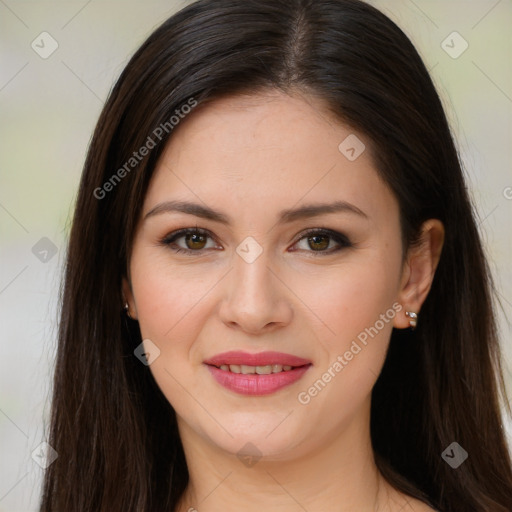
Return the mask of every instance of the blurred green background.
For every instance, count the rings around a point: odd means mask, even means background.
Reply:
[[[165,1],[48,1],[0,0],[0,114],[0,318],[1,324],[0,357],[0,512],[37,511],[42,471],[37,462],[37,447],[46,437],[43,420],[48,419],[50,379],[55,352],[57,301],[71,214],[86,150],[103,102],[130,56],[156,26],[188,2]],[[397,22],[414,43],[427,64],[442,98],[461,151],[470,189],[479,215],[482,233],[503,308],[499,315],[508,389],[512,391],[512,348],[510,343],[512,306],[512,276],[510,263],[512,250],[512,1],[508,0],[424,0],[381,0],[370,2]]]

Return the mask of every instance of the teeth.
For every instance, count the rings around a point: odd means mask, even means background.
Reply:
[[[273,371],[272,365],[268,365],[264,366],[257,366],[256,369],[256,373],[259,374],[271,374]]]
[[[239,374],[259,374],[261,375],[274,373],[278,373],[282,371],[290,371],[292,368],[292,366],[275,364],[276,365],[255,366],[243,365],[226,365],[224,364],[220,366],[220,370],[228,371]]]

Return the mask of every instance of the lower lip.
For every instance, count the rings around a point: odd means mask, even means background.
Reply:
[[[245,395],[264,395],[271,394],[297,381],[301,378],[311,365],[307,365],[295,368],[294,369],[273,374],[239,374],[224,370],[211,365],[207,365],[209,371],[217,382],[226,388],[237,393]]]

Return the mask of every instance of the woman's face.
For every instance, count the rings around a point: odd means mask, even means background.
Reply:
[[[150,369],[164,395],[176,410],[181,437],[194,436],[217,448],[236,454],[240,449],[283,459],[316,449],[346,431],[367,433],[371,390],[383,364],[393,324],[405,314],[400,302],[403,283],[401,235],[397,200],[377,175],[367,138],[331,118],[318,100],[275,93],[225,98],[198,108],[179,124],[155,171],[146,196],[130,262],[131,289],[125,284],[131,315],[139,321],[145,348],[150,355]],[[191,229],[188,235],[177,230]]]

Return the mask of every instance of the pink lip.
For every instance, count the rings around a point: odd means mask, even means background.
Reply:
[[[301,378],[311,365],[310,361],[293,355],[276,352],[262,352],[255,354],[237,351],[233,351],[217,355],[205,361],[209,371],[217,382],[226,388],[237,393],[247,395],[265,395],[273,393],[284,387],[292,384]],[[222,365],[232,365],[264,366],[276,364],[294,366],[292,370],[271,374],[238,374],[218,368]]]

